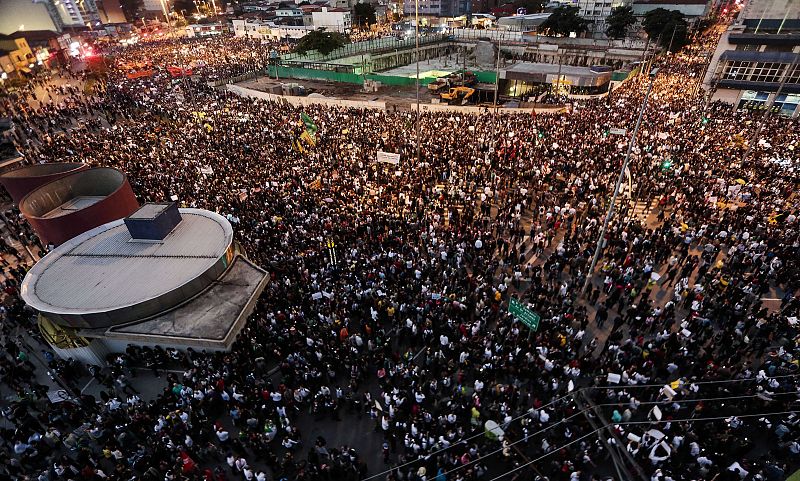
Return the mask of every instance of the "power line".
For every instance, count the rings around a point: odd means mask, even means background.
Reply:
[[[587,410],[582,410],[553,424],[534,433],[510,443],[506,446],[502,446],[498,449],[469,462],[458,466],[444,473],[445,477],[456,471],[457,471],[494,455],[521,442],[525,441],[544,432],[554,428],[559,425],[564,423],[573,418],[581,415]]]
[[[730,383],[743,382],[751,382],[749,381],[758,382],[773,379],[780,379],[800,376],[800,374],[787,374],[789,375],[769,376],[760,380],[755,377],[736,379],[729,379],[709,381],[686,381],[687,384],[703,385],[708,384]],[[658,384],[638,384],[621,386],[590,386],[581,389],[632,389],[639,388],[662,387],[669,384],[669,382]]]
[[[664,404],[667,404],[711,401],[726,400],[745,399],[757,397],[761,397],[760,393],[751,395],[746,395],[722,397],[710,398],[698,398],[674,400],[652,401],[638,402],[639,405]],[[763,394],[770,396],[793,395],[798,396],[798,393],[794,392],[785,392],[781,393]],[[621,403],[605,403],[601,404],[597,404],[598,407],[608,407],[617,406]],[[776,401],[773,399],[763,399],[766,401]]]
[[[480,431],[480,432],[458,441],[448,446],[430,453],[425,457],[428,458],[448,450],[460,444],[465,443],[471,440],[484,435],[484,432]],[[368,481],[386,474],[390,473],[395,470],[418,462],[419,458],[399,465],[392,468],[368,477],[361,481]],[[540,409],[553,405],[566,398],[571,397],[571,394],[567,394],[556,399],[540,407]],[[513,422],[526,416],[531,412],[527,410],[525,412],[510,420],[507,424]]]
[[[595,434],[608,426],[604,425],[594,431],[550,451],[541,456],[493,478],[489,481],[496,481],[509,474],[513,473],[545,458],[575,443]],[[660,424],[675,422],[713,421],[727,419],[731,416],[716,416],[714,417],[705,417],[678,419],[663,420],[657,421],[633,421],[614,423],[612,425]],[[795,414],[800,413],[800,411],[784,411],[782,412],[774,412],[740,415],[736,417],[743,418],[789,414]]]
[[[441,448],[426,455],[426,459],[451,449],[461,444],[477,438],[485,434],[481,431],[457,441],[448,446]],[[589,386],[578,389],[580,391],[598,389],[626,389],[631,388],[664,387],[666,384],[658,384],[622,386]],[[398,469],[420,462],[420,458],[406,462],[368,477],[362,481],[368,481],[390,473]],[[755,378],[747,378],[745,379],[728,379],[708,381],[700,381],[692,382],[692,384],[710,384],[731,383],[753,381],[759,381]],[[572,392],[554,400],[538,408],[540,410],[556,404],[562,400],[572,396]],[[530,408],[503,424],[508,425],[530,414]],[[790,375],[772,376],[763,380],[793,377],[800,376],[800,374],[794,374]],[[672,401],[679,402],[699,401],[703,399],[699,399]],[[657,402],[647,402],[639,404],[649,404]],[[714,400],[709,397],[704,400]],[[739,398],[737,397],[730,397],[733,399]],[[585,410],[580,412],[581,415]]]
[[[587,408],[577,412],[531,434],[510,443],[506,446],[499,448],[480,457],[445,472],[444,475],[447,476],[453,473],[487,458],[493,456],[507,448],[514,446],[520,443],[552,429],[572,419],[592,410],[592,408]],[[743,399],[755,397],[759,395],[745,395],[741,396],[732,396],[712,398],[700,398],[671,401],[663,401],[643,402],[639,404],[651,404],[680,403],[710,401]],[[427,459],[434,455],[449,449],[468,440],[483,435],[481,433],[459,441],[426,456]],[[365,479],[370,479],[414,463],[419,461],[419,459],[405,463],[383,473],[379,473],[371,477]],[[637,423],[633,420],[628,422],[612,423],[601,426],[598,430],[601,430],[612,425],[627,424]],[[531,413],[527,410],[524,414],[505,423],[506,425]],[[639,423],[652,423],[669,422],[670,420],[663,421],[640,421]],[[783,395],[796,394],[792,392],[778,393],[771,395]],[[596,405],[599,407],[604,406],[616,406],[617,403]],[[726,415],[723,419],[730,417]],[[671,420],[678,422],[682,420]],[[746,417],[744,415],[736,417]]]

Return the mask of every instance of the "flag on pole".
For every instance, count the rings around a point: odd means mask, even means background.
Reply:
[[[301,119],[305,127],[306,131],[313,135],[318,131],[318,128],[310,117],[303,111],[301,114]]]
[[[300,139],[304,140],[309,146],[315,146],[316,144],[316,140],[314,135],[307,130],[306,130],[300,135]]]

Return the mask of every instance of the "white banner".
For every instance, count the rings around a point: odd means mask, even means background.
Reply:
[[[377,162],[389,163],[391,164],[398,165],[400,160],[400,153],[392,153],[380,151],[377,151]]]

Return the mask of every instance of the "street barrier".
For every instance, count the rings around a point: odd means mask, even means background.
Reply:
[[[320,105],[333,106],[352,108],[367,108],[371,109],[386,110],[386,102],[352,100],[336,99],[324,97],[311,97],[287,96],[268,93],[231,84],[227,84],[227,90],[241,96],[261,99],[276,102],[287,102],[294,106]]]

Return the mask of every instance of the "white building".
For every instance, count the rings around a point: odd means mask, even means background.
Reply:
[[[302,19],[303,15],[303,11],[296,7],[281,7],[275,10],[276,16],[283,19]]]
[[[191,38],[196,37],[203,37],[219,35],[230,31],[227,24],[219,23],[214,23],[212,24],[193,24],[187,25],[184,29],[186,36]]]
[[[625,6],[631,6],[634,0],[577,0],[575,6],[579,7],[579,15],[592,23],[589,27],[590,31],[605,33],[606,28],[606,20],[614,8]]]
[[[352,18],[351,13],[348,9],[338,8],[332,8],[322,7],[321,11],[316,11],[312,12],[312,23],[315,28],[324,28],[328,30],[342,31],[352,28]]]
[[[234,35],[238,37],[245,37],[257,39],[274,40],[297,39],[301,38],[313,28],[302,26],[295,26],[275,25],[274,23],[265,21],[248,19],[246,20],[237,19],[232,21]]]

